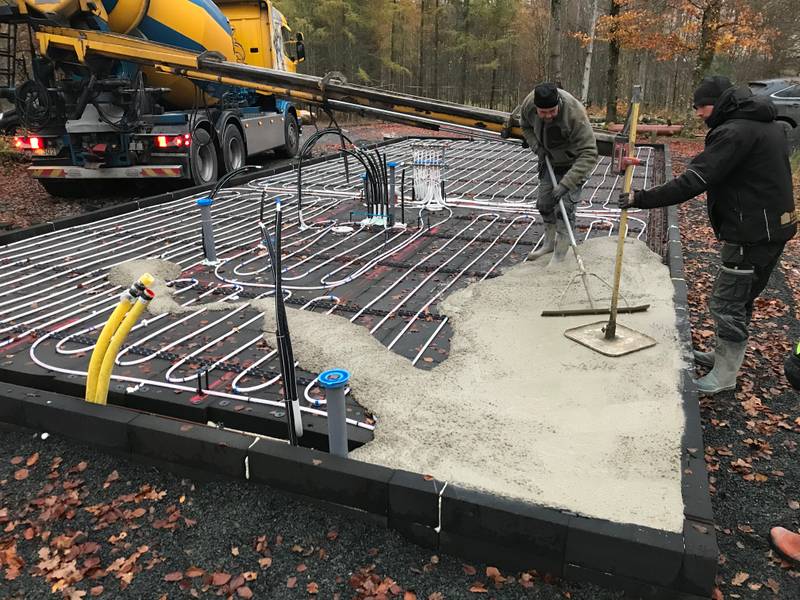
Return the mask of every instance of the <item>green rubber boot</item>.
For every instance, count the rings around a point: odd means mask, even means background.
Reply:
[[[736,388],[736,378],[744,358],[747,342],[733,342],[722,339],[717,339],[713,369],[705,376],[697,380],[698,393],[705,395],[714,395],[723,391],[732,390]]]
[[[713,350],[706,352],[701,351],[697,350],[693,350],[694,358],[696,363],[708,368],[713,368],[715,359],[715,351]]]
[[[539,248],[533,251],[529,255],[529,260],[535,260],[540,257],[553,252],[555,248],[557,228],[556,224],[547,224],[546,227],[543,241]]]
[[[555,247],[549,266],[559,265],[564,262],[565,259],[570,248],[570,238],[566,228],[562,226],[559,221],[555,243]]]

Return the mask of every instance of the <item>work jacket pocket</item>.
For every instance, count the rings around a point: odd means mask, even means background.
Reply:
[[[754,273],[754,269],[737,269],[721,266],[720,271],[716,279],[713,292],[713,296],[725,301],[738,303],[745,302],[749,299]]]

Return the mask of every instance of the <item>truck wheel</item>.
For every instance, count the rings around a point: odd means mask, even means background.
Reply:
[[[225,172],[229,173],[244,166],[246,161],[246,152],[243,138],[241,133],[236,125],[230,123],[225,127],[222,138],[222,155]]]
[[[291,158],[296,156],[299,150],[300,132],[300,126],[295,116],[291,113],[287,113],[284,123],[284,134],[285,144],[275,149],[276,155],[283,158]]]
[[[198,186],[209,184],[217,180],[219,167],[216,149],[210,135],[204,129],[198,128],[194,134],[190,152],[190,163],[191,177],[194,184]]]

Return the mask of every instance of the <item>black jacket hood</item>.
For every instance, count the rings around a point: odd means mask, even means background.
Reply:
[[[707,125],[712,129],[731,119],[743,119],[764,122],[774,121],[778,113],[771,100],[765,96],[755,96],[750,89],[744,86],[730,88],[723,93],[715,104],[713,112],[706,121]]]

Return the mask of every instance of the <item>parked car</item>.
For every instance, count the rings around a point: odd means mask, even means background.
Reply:
[[[800,78],[785,78],[754,81],[748,84],[755,95],[768,95],[775,105],[778,111],[778,119],[787,124],[787,134],[791,148],[800,148]]]

